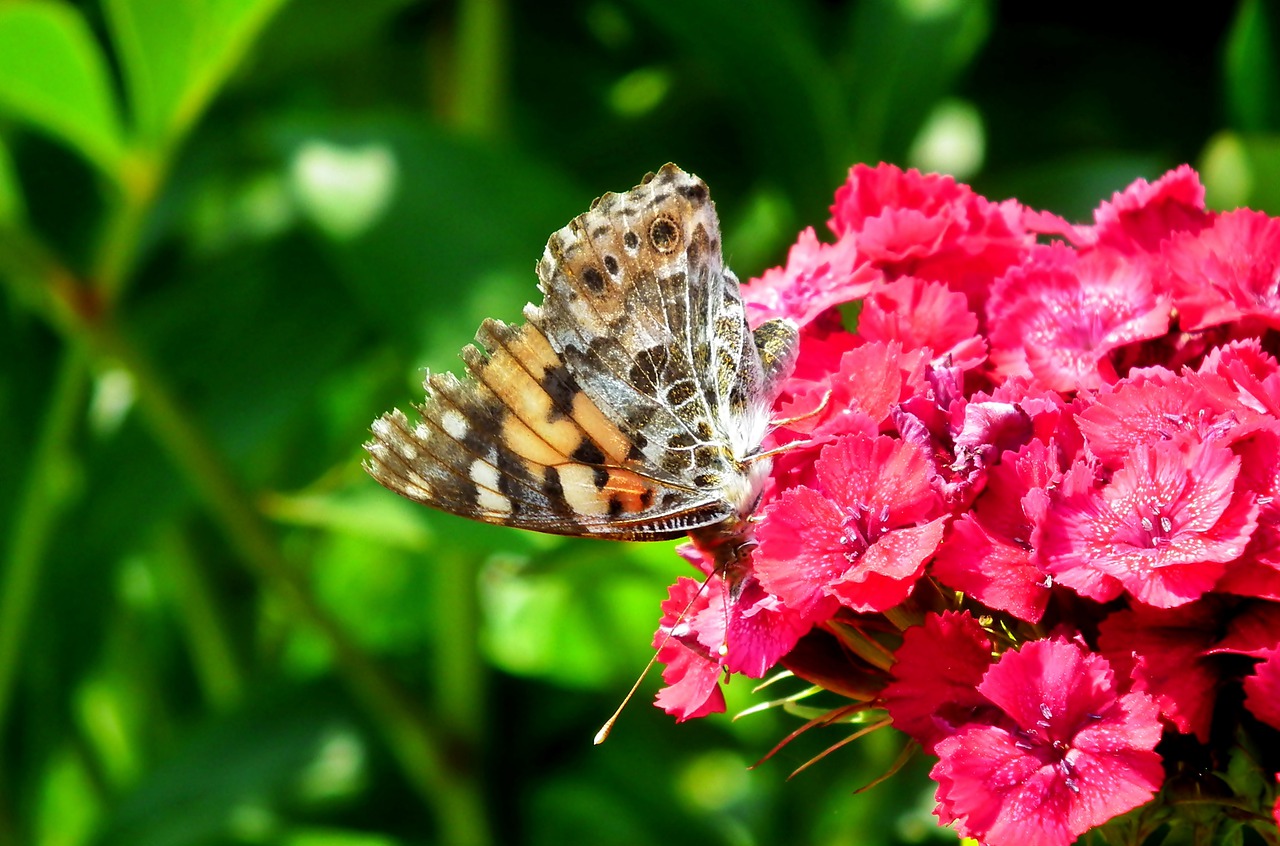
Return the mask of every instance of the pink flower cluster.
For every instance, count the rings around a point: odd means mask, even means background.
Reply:
[[[760,677],[777,664],[891,716],[893,723],[935,757],[937,815],[964,835],[993,845],[1058,846],[1152,799],[1178,764],[1170,751],[1196,747],[1201,769],[1224,769],[1241,733],[1280,729],[1280,363],[1280,220],[1249,210],[1210,212],[1197,174],[1185,165],[1151,184],[1140,180],[1098,207],[1092,225],[1077,225],[1011,201],[993,203],[950,178],[883,166],[856,166],[834,198],[828,243],[806,229],[782,266],[743,288],[753,324],[781,315],[801,326],[801,356],[774,414],[791,421],[768,446],[783,446],[757,517],[757,550],[733,597],[718,574],[673,585],[655,643],[666,666],[658,704],[682,720],[724,709],[719,681],[726,672]],[[866,642],[878,643],[895,662],[868,659]],[[708,573],[712,566],[691,546],[681,551]]]

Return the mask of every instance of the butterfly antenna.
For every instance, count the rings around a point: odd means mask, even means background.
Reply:
[[[819,405],[813,409],[800,415],[770,422],[771,427],[775,429],[788,426],[819,414],[825,409],[831,398],[831,391],[827,390],[824,395]],[[799,440],[792,441],[770,450],[750,456],[748,461],[756,461],[776,456],[797,448],[806,447],[812,442],[812,438],[803,438]]]
[[[638,690],[641,684],[658,660],[660,654],[681,624],[685,621],[694,604],[705,591],[710,580],[718,572],[713,570],[704,579],[695,593],[666,632],[660,643],[632,686],[617,708],[596,734],[593,741],[594,745],[600,745],[608,738],[615,724],[624,710]]]

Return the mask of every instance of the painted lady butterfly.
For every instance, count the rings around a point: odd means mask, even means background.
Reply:
[[[669,163],[626,194],[607,194],[550,238],[536,270],[545,302],[525,307],[523,326],[486,319],[476,335],[477,344],[461,350],[468,378],[435,373],[426,378],[427,397],[415,426],[397,409],[374,421],[365,469],[381,484],[402,496],[464,517],[550,533],[622,540],[664,540],[688,534],[734,585],[752,544],[746,527],[770,469],[770,458],[760,452],[777,389],[794,365],[798,333],[791,323],[773,319],[750,331],[735,275],[723,265],[718,221],[705,182]]]

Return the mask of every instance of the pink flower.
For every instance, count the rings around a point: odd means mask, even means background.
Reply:
[[[1229,563],[1240,557],[1256,525],[1258,506],[1251,494],[1234,490],[1241,462],[1227,448],[1205,443],[1179,443],[1164,441],[1134,448],[1123,466],[1101,490],[1085,490],[1053,502],[1046,519],[1042,553],[1047,571],[1085,596],[1105,601],[1118,595],[1113,584],[1099,581],[1098,575],[1111,577],[1139,601],[1159,607],[1172,607],[1194,600],[1213,588]]]
[[[932,361],[965,370],[974,368],[986,359],[986,344],[978,333],[978,318],[969,310],[965,297],[941,284],[912,277],[903,277],[895,281],[882,283],[874,287],[865,299],[858,325],[859,335],[871,342],[899,342],[906,351],[929,349],[932,354]]]
[[[1022,208],[1015,202],[993,203],[948,176],[901,169],[886,163],[873,168],[858,164],[851,169],[848,181],[837,191],[829,225],[840,238],[853,235],[860,255],[891,279],[906,275],[943,282],[965,294],[971,304],[980,304],[990,283],[1018,260],[1020,252],[1032,243],[1032,236],[1022,225]]]
[[[753,568],[764,589],[780,598],[788,607],[805,614],[833,599],[856,611],[883,611],[906,599],[942,537],[944,521],[928,478],[929,463],[925,455],[911,445],[885,437],[851,435],[824,446],[816,462],[814,486],[788,489],[763,512],[757,535],[760,545]]]
[[[691,620],[710,606],[710,590],[699,591],[701,583],[691,578],[680,578],[670,589],[668,598],[661,606],[663,615],[652,646],[658,650],[658,660],[665,665],[662,675],[668,686],[659,691],[655,699],[655,704],[681,721],[725,711],[725,702],[719,683],[723,659],[716,651],[723,640],[724,627],[722,614],[719,636],[704,637],[693,629]],[[704,640],[714,644],[709,647]]]
[[[1195,232],[1212,222],[1213,215],[1204,208],[1205,191],[1196,172],[1189,165],[1182,165],[1164,175],[1153,184],[1139,178],[1123,191],[1115,194],[1110,202],[1103,202],[1095,213],[1094,242],[1099,246],[1112,248],[1129,255],[1158,252],[1163,241],[1176,233],[1184,231]]]
[[[819,433],[827,430],[835,419],[852,414],[865,415],[875,427],[884,424],[896,406],[911,395],[927,389],[924,356],[904,352],[898,343],[870,343],[848,350],[840,356],[836,370],[808,380],[795,376],[787,384],[788,394],[778,403],[778,413],[786,417],[803,417],[794,428],[799,431]]]
[[[1234,446],[1243,461],[1239,485],[1253,494],[1259,506],[1257,526],[1241,559],[1232,565],[1215,587],[1218,592],[1280,600],[1280,433],[1275,428],[1259,432]]]
[[[944,823],[955,823],[959,833],[994,846],[1066,846],[1089,829],[1150,800],[1164,779],[1160,758],[1154,751],[1161,733],[1154,702],[1142,692],[1119,693],[1111,667],[1102,656],[1087,654],[1074,643],[1058,639],[1027,643],[1018,651],[1006,652],[987,672],[977,690],[998,710],[999,716],[988,723],[974,723],[935,744],[939,760],[930,774],[937,783],[937,814]]]
[[[1194,735],[1208,743],[1210,723],[1218,693],[1223,681],[1221,661],[1211,657],[1207,652],[1220,636],[1218,630],[1228,612],[1220,603],[1206,600],[1187,604],[1174,609],[1163,609],[1140,606],[1111,614],[1099,627],[1099,648],[1118,672],[1133,681],[1135,689],[1149,693],[1158,704],[1162,715],[1181,732]]]
[[[1099,627],[1099,647],[1119,674],[1132,680],[1135,689],[1148,693],[1156,700],[1162,715],[1180,732],[1194,735],[1202,742],[1208,744],[1214,711],[1222,690],[1237,679],[1238,656],[1263,657],[1280,643],[1280,606],[1271,603],[1243,602],[1212,596],[1174,609],[1160,609],[1138,606],[1111,614]]]
[[[1109,355],[1119,347],[1163,335],[1169,327],[1170,302],[1155,292],[1147,266],[1108,249],[1080,253],[1060,243],[1032,249],[1021,264],[1012,268],[996,283],[987,306],[992,362],[1001,376],[1030,375],[1041,386],[1063,392],[1097,388],[1117,381],[1118,375]]]
[[[1180,231],[1197,231],[1212,221],[1213,216],[1204,206],[1204,189],[1196,172],[1185,164],[1164,175],[1153,184],[1139,178],[1121,192],[1116,192],[1109,202],[1103,201],[1095,212],[1093,225],[1076,226],[1053,214],[1045,212],[1028,212],[1023,215],[1026,224],[1033,232],[1064,237],[1076,247],[1087,248],[1101,246],[1129,255],[1158,252],[1163,241]]]
[[[786,607],[778,598],[765,592],[750,573],[739,586],[737,596],[730,596],[728,584],[718,573],[709,577],[704,588],[695,579],[681,578],[670,588],[668,600],[662,604],[663,616],[653,644],[664,666],[663,677],[669,686],[658,692],[656,704],[681,721],[724,710],[724,700],[718,684],[725,671],[759,679],[784,656],[813,625],[829,617],[836,604],[815,608],[807,616]],[[707,573],[713,565],[699,551],[687,545],[679,551]]]
[[[1230,426],[1230,419],[1223,421],[1223,410],[1210,393],[1187,378],[1160,368],[1152,368],[1138,377],[1132,377],[1118,385],[1115,390],[1083,400],[1086,406],[1079,414],[1079,426],[1088,441],[1089,449],[1107,468],[1119,468],[1134,449],[1151,443],[1202,441],[1213,440]]]
[[[1280,286],[1276,283],[1280,270],[1280,220],[1252,210],[1242,209],[1220,215],[1211,225],[1197,232],[1186,232],[1170,241],[1163,250],[1183,330],[1195,330],[1248,318],[1272,329],[1280,328]]]
[[[931,566],[931,572],[943,584],[966,593],[991,608],[1006,611],[1023,620],[1036,623],[1043,615],[1050,596],[1050,580],[1040,568],[1034,549],[1039,540],[1039,527],[1049,506],[1048,489],[1057,485],[1062,475],[1046,444],[1037,440],[1027,444],[1017,453],[1005,452],[1002,461],[989,470],[986,488],[970,510],[955,521]]]
[[[770,269],[741,290],[752,326],[774,317],[787,317],[803,328],[833,306],[861,299],[882,276],[880,271],[865,263],[859,256],[855,239],[840,239],[834,244],[820,243],[812,227],[803,230],[790,251],[785,267]]]
[[[1267,651],[1261,656],[1263,660],[1254,668],[1254,672],[1244,680],[1245,706],[1254,717],[1274,728],[1280,729],[1280,645]]]
[[[883,690],[882,699],[892,718],[895,726],[919,742],[931,754],[936,743],[974,721],[978,714],[993,710],[990,703],[976,689],[990,665],[992,644],[978,622],[966,612],[946,612],[927,616],[923,624],[904,631],[902,644],[895,653],[895,663],[892,670],[893,682]]]

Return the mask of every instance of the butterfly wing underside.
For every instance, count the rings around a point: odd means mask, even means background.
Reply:
[[[589,210],[552,235],[537,268],[544,304],[526,306],[523,326],[485,320],[477,334],[477,345],[462,350],[467,375],[430,374],[416,425],[397,409],[375,420],[366,467],[378,482],[405,497],[466,517],[546,532],[620,539],[665,539],[722,521],[755,505],[746,460],[764,437],[771,401],[757,343],[747,324],[736,278],[722,264],[718,222],[704,182],[669,164],[630,192],[602,196]]]

